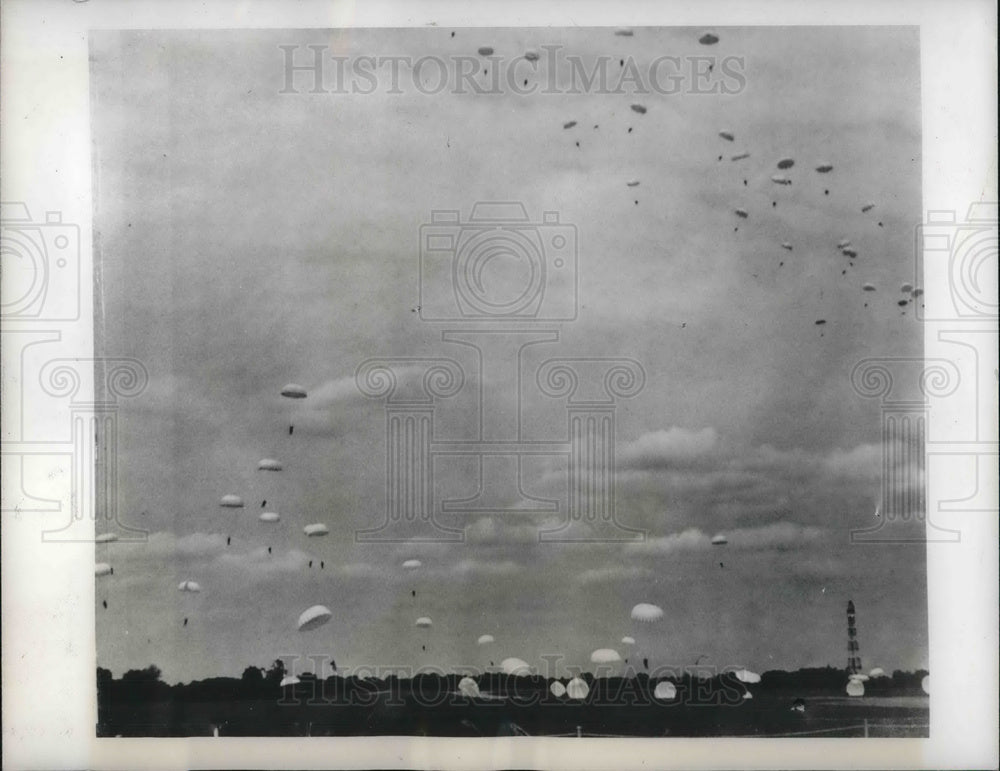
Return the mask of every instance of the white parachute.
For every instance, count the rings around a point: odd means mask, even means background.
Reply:
[[[883,668],[879,667],[875,667],[869,671],[869,677],[873,678],[886,677],[885,672]]]
[[[586,681],[577,677],[573,677],[566,686],[566,694],[570,699],[579,700],[583,700],[587,698],[590,689]]]
[[[423,616],[425,617],[419,617],[414,623],[415,627],[426,628],[432,627],[433,623],[430,617]]]
[[[95,563],[95,576],[100,577],[113,574],[113,569],[111,565],[107,563]]]
[[[492,635],[488,634],[482,634],[477,640],[477,645],[485,645],[494,643],[495,639]]]
[[[622,660],[620,655],[616,650],[607,648],[601,648],[593,651],[590,656],[590,662],[597,664],[606,664],[619,662]]]
[[[926,694],[930,695],[930,683],[929,674],[922,678],[921,683],[921,688],[924,692]]]
[[[197,593],[201,592],[201,587],[196,581],[186,580],[179,583],[178,590],[184,592]]]
[[[297,627],[299,632],[310,631],[322,627],[332,619],[332,612],[326,607],[322,605],[315,605],[302,612],[299,617]]]
[[[726,536],[722,534],[718,534],[713,536],[711,540],[711,545],[724,545],[728,544],[728,540]]]
[[[280,521],[280,514],[273,512],[264,512],[259,515],[258,519],[263,522],[272,523]]]
[[[470,677],[466,676],[459,681],[457,686],[460,693],[465,696],[472,698],[479,698],[481,695],[478,685],[475,680]]]
[[[225,494],[220,500],[219,506],[226,508],[243,508],[244,503],[241,497],[235,494]]]
[[[634,606],[631,611],[631,617],[633,620],[645,623],[651,623],[659,620],[664,616],[664,611],[659,606],[648,603],[639,603]]]
[[[281,390],[281,395],[287,398],[298,399],[303,399],[307,397],[306,389],[300,385],[292,383],[288,383]]]
[[[118,540],[118,535],[114,533],[105,533],[100,535],[96,536],[95,541],[97,543],[107,543],[114,542]]]
[[[744,668],[734,672],[734,676],[742,683],[749,684],[759,683],[761,680],[761,676],[757,673],[751,671]]]
[[[525,51],[524,58],[529,61],[537,61],[539,58],[539,53],[533,50]]]
[[[282,471],[282,464],[277,460],[273,458],[264,458],[259,461],[257,466],[258,470],[267,471]]]
[[[300,679],[293,675],[285,675],[280,682],[280,687],[292,686],[296,685],[300,683]]]
[[[505,674],[514,676],[531,675],[531,670],[530,665],[525,661],[516,657],[509,657],[501,661],[501,669]]]
[[[856,680],[849,680],[846,686],[846,692],[848,696],[855,697],[860,697],[864,695],[865,689],[863,682]]]
[[[315,523],[304,526],[303,531],[308,537],[315,537],[328,535],[329,531],[326,525],[319,523]]]
[[[841,250],[851,245],[851,241],[847,239],[840,240],[837,245],[837,248]]]
[[[634,180],[631,180],[626,183],[628,187],[635,187],[639,185],[641,181],[637,180],[633,179]]]
[[[633,646],[637,643],[634,638],[630,636],[624,636],[621,640],[621,644]]]
[[[676,698],[677,692],[676,686],[672,682],[666,681],[661,681],[656,684],[653,695],[657,700],[668,700]]]
[[[417,569],[422,567],[422,562],[417,559],[408,559],[402,563],[402,568],[409,570]]]
[[[781,175],[772,175],[770,178],[772,182],[782,185],[789,185],[793,183],[787,176]]]
[[[557,698],[563,697],[566,693],[566,688],[561,681],[555,681],[551,683],[549,689],[550,693]]]
[[[791,243],[787,242],[783,242],[781,245],[782,248],[786,250],[791,251],[793,250],[793,246]]]

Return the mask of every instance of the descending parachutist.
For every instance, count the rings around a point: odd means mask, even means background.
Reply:
[[[231,537],[229,537],[227,535],[226,543],[228,547],[231,543]]]
[[[272,547],[269,546],[268,549],[268,553],[269,555],[272,554]]]
[[[313,562],[311,559],[308,564],[308,567],[311,568],[312,568],[313,564]]]
[[[414,599],[416,596],[416,591],[414,590],[411,591],[411,595]]]
[[[293,435],[294,430],[294,426],[290,424],[288,432],[289,435]]]
[[[320,564],[321,569],[324,569],[325,565],[325,562],[323,561],[321,561],[321,566]]]
[[[102,604],[105,610],[108,606],[106,600],[104,600],[103,602],[102,600]]]
[[[185,617],[183,621],[183,626],[185,626],[185,628],[188,624],[188,618]]]
[[[262,501],[261,508],[265,508],[267,503],[266,499]]]
[[[724,568],[724,563],[722,562],[719,563],[720,567],[720,568]]]
[[[110,575],[114,575],[114,569],[112,566],[110,570]]]
[[[628,133],[632,133],[633,129],[634,128],[630,127],[629,126],[627,134]]]
[[[426,645],[422,645],[422,651],[426,651]]]
[[[648,658],[643,658],[643,664],[644,668],[648,670],[649,666],[648,665]]]

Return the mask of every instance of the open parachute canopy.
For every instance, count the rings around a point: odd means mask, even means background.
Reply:
[[[758,683],[762,680],[759,674],[746,669],[735,670],[733,674],[741,683],[749,684]]]
[[[793,250],[793,245],[789,242],[782,242],[781,247],[786,250],[791,251]]]
[[[863,682],[856,680],[849,680],[846,686],[846,692],[848,696],[855,697],[863,696],[865,692],[865,688]]]
[[[539,58],[539,53],[533,50],[529,50],[524,53],[524,58],[529,61],[537,61]]]
[[[288,383],[281,390],[281,395],[287,398],[298,399],[303,399],[307,397],[306,389],[300,385],[293,383]]]
[[[711,540],[711,545],[725,545],[729,543],[726,536],[722,534],[718,534],[713,536]]]
[[[748,212],[744,209],[739,208],[735,210],[735,214],[740,217],[744,219],[748,218]]]
[[[715,33],[711,32],[704,32],[699,38],[699,42],[703,45],[713,45],[719,42],[719,37]]]
[[[661,700],[667,700],[676,698],[677,692],[676,686],[672,682],[666,681],[662,681],[657,683],[654,689],[654,698]]]
[[[105,533],[100,535],[96,536],[95,541],[97,543],[107,543],[114,542],[118,540],[118,536],[114,533]]]
[[[514,676],[531,675],[531,670],[530,665],[522,659],[515,657],[509,657],[501,661],[501,669],[505,674]]]
[[[636,643],[635,639],[630,636],[625,636],[621,638],[621,643],[625,645],[635,645]]]
[[[300,679],[293,675],[285,675],[280,682],[280,687],[292,686],[300,684]]]
[[[178,588],[179,591],[186,592],[197,593],[201,591],[201,587],[196,581],[186,580],[179,583]]]
[[[478,49],[478,54],[485,57],[491,56],[494,52],[493,48],[489,46],[483,46]]]
[[[790,179],[783,175],[772,175],[770,178],[772,182],[782,185],[789,185],[792,183]]]
[[[478,685],[475,680],[470,677],[466,676],[459,680],[457,686],[460,693],[468,697],[473,698],[479,697],[481,695]]]
[[[95,568],[95,576],[99,577],[109,575],[113,572],[111,565],[107,563],[96,563]]]
[[[417,559],[408,559],[402,563],[402,568],[409,570],[417,569],[422,566],[422,562]]]
[[[615,30],[614,35],[618,36],[627,37],[632,37],[634,33],[632,29],[624,28]]]
[[[869,675],[871,678],[886,677],[885,672],[883,668],[879,667],[876,667],[870,670]]]
[[[275,512],[264,512],[259,515],[259,521],[268,523],[272,523],[280,521],[280,515]]]
[[[639,185],[640,184],[640,180],[632,179],[634,180],[630,180],[626,183],[628,187],[635,187]]]
[[[563,683],[557,680],[552,682],[549,688],[550,693],[556,698],[560,698],[566,694],[566,688]]]
[[[257,469],[264,471],[282,471],[282,465],[278,460],[271,458],[263,458],[258,462]]]
[[[871,283],[867,283],[862,286],[863,290],[868,292],[872,292],[876,291],[876,287],[872,284]]]
[[[644,114],[647,112],[647,108],[641,104],[635,103],[630,105],[630,108],[635,112],[639,114]]]
[[[299,615],[297,626],[299,632],[310,631],[322,627],[332,619],[332,613],[326,606],[320,605],[316,605],[309,608]]]
[[[570,129],[576,126],[578,121],[572,120],[564,123],[563,126],[564,129]]]
[[[861,208],[862,213],[866,213],[874,208],[875,204],[872,202],[866,202]]]
[[[820,173],[827,173],[833,170],[833,165],[829,163],[823,162],[818,165],[815,170]]]
[[[303,531],[307,537],[315,537],[328,535],[329,531],[326,525],[321,523],[315,523],[304,526]]]
[[[904,293],[910,293],[914,290],[912,284],[908,283],[903,283],[900,287],[900,291]]]
[[[477,640],[477,645],[484,645],[494,643],[495,639],[492,635],[488,634],[482,634]]]
[[[727,130],[723,130],[718,132],[718,136],[730,142],[734,141],[735,137],[734,132]]]
[[[240,496],[233,494],[225,494],[220,500],[219,506],[226,508],[241,508],[244,506],[244,502]]]
[[[841,250],[843,255],[849,258],[856,258],[858,253],[854,248],[846,247]]]
[[[731,156],[731,161],[737,161],[745,159],[750,157],[750,152],[743,152],[738,154]]]
[[[414,623],[415,627],[426,628],[432,627],[433,623],[430,617],[419,617]]]
[[[790,158],[784,158],[779,160],[777,164],[777,168],[784,170],[789,169],[793,167],[795,163],[794,159]]]
[[[590,689],[586,681],[578,677],[573,677],[566,686],[566,695],[571,699],[578,700],[582,700],[587,698]]]
[[[620,662],[622,659],[618,652],[614,649],[602,648],[593,651],[590,656],[590,662],[597,664],[604,664]]]
[[[631,618],[636,621],[647,623],[658,621],[663,617],[664,611],[659,606],[648,603],[639,603],[634,606],[631,611]]]
[[[929,674],[922,678],[921,683],[921,688],[924,692],[926,694],[930,695],[930,678]]]

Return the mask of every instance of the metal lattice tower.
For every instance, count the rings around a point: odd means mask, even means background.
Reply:
[[[861,661],[857,636],[855,613],[855,608],[852,600],[849,600],[847,606],[848,657],[848,663],[847,668],[848,674],[855,674],[861,672]]]

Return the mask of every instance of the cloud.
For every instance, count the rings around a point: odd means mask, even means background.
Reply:
[[[754,549],[758,550],[771,549],[783,550],[816,542],[824,536],[826,531],[820,528],[787,521],[782,521],[758,527],[729,530],[725,534],[728,540],[727,549]],[[643,542],[626,545],[626,551],[638,554],[651,555],[661,555],[684,551],[708,550],[712,548],[711,536],[697,528],[689,528],[681,532],[647,539]]]
[[[681,465],[708,454],[716,449],[718,438],[715,429],[707,427],[695,432],[675,426],[665,430],[660,430],[644,434],[621,449],[618,455],[620,468],[638,468],[642,469],[665,468],[672,466]]]
[[[576,580],[579,584],[606,583],[612,581],[619,581],[652,577],[653,571],[648,568],[640,566],[618,565],[612,565],[607,567],[588,569],[577,575]]]
[[[473,559],[464,559],[455,564],[450,570],[451,574],[464,575],[507,575],[523,571],[524,566],[509,560],[500,562],[486,562]]]
[[[486,516],[477,520],[465,529],[466,541],[471,544],[483,545],[532,544],[539,542],[539,534],[542,529],[555,527],[553,523],[539,520],[532,522],[511,522],[499,517]]]

